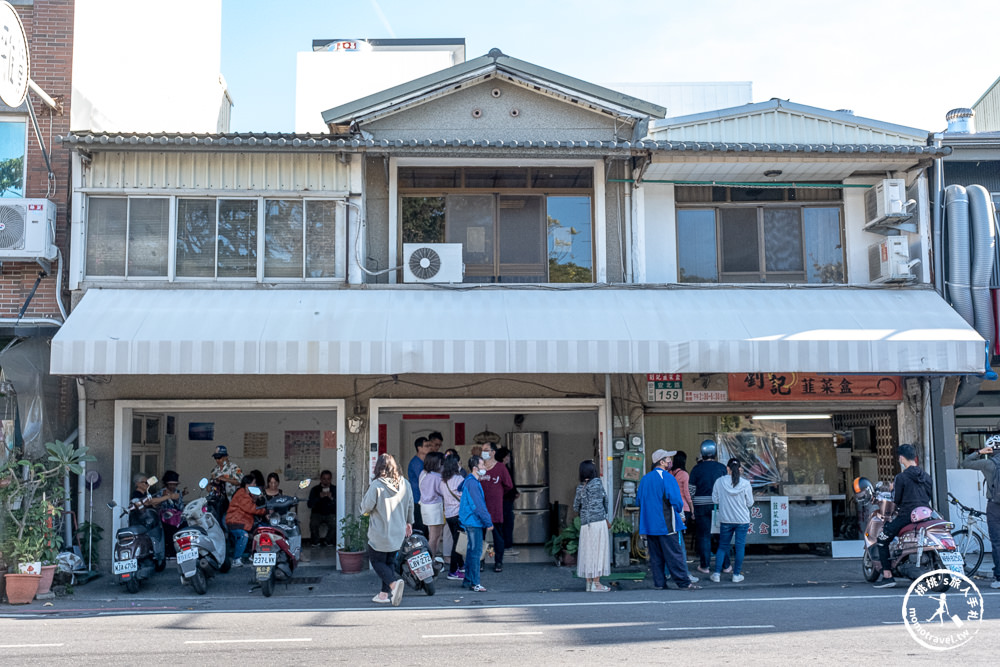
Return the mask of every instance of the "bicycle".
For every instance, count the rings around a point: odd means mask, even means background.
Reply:
[[[983,562],[984,554],[984,537],[989,533],[981,526],[984,521],[985,513],[966,506],[959,501],[949,491],[948,496],[951,504],[957,506],[962,517],[963,528],[952,533],[957,549],[963,556],[966,575],[970,577],[974,576]]]

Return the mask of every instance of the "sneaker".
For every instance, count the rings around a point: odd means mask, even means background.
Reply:
[[[457,572],[464,576],[466,573],[466,569],[463,565],[463,567],[460,567]]]
[[[460,581],[464,580],[464,575],[460,572],[451,572],[445,577],[449,580]]]
[[[713,572],[710,577],[711,582],[719,583],[721,579],[720,574],[718,573]]]
[[[401,579],[397,579],[391,586],[391,600],[392,606],[398,607],[401,602],[405,585],[404,581]]]
[[[1000,589],[1000,580],[994,580],[990,585],[991,588],[996,589]]]
[[[723,571],[724,573],[729,574],[733,572],[733,567],[731,566],[729,566],[723,569]]]
[[[238,568],[243,566],[243,562],[242,559],[234,559],[231,563],[231,567],[234,568]]]
[[[696,570],[704,574],[709,574],[710,570],[706,567],[698,566]]]
[[[744,581],[744,575],[740,574],[734,574],[732,578],[733,583],[740,583]]]
[[[479,593],[483,592],[487,592],[487,590],[484,586],[477,584],[471,587],[471,591]]]
[[[679,589],[685,591],[692,590],[700,590],[702,587],[697,584],[692,583],[687,586]]]
[[[691,582],[692,583],[697,583],[699,580],[699,578],[693,575],[690,575],[689,573],[689,579]]]
[[[494,572],[499,573],[503,572],[503,568],[502,564],[495,564],[494,568]]]
[[[893,588],[896,584],[895,580],[891,577],[887,578],[883,578],[879,583],[874,584],[874,588]]]

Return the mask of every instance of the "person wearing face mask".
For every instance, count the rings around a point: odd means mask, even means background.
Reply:
[[[489,443],[484,446],[482,454],[483,466],[486,472],[481,478],[487,508],[491,517],[493,529],[494,561],[494,571],[498,573],[503,571],[503,559],[505,546],[504,539],[504,532],[503,501],[504,495],[513,489],[513,483],[506,466],[498,463],[495,456],[497,450],[495,444]]]
[[[481,457],[473,455],[468,462],[470,473],[462,483],[459,512],[459,518],[467,536],[467,548],[465,556],[465,574],[462,586],[475,592],[486,592],[486,588],[481,585],[480,577],[481,573],[481,557],[485,533],[493,529],[492,518],[487,508],[483,487],[480,482],[487,474]]]

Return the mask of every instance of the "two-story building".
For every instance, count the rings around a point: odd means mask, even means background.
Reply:
[[[86,389],[85,434],[115,495],[127,492],[129,473],[148,465],[138,414],[163,420],[172,439],[154,454],[192,481],[209,472],[213,447],[223,443],[243,469],[277,470],[292,481],[336,469],[340,514],[351,513],[367,484],[370,463],[383,450],[408,463],[414,438],[439,429],[463,457],[483,441],[546,443],[548,465],[526,466],[515,448],[514,475],[530,491],[516,510],[515,543],[539,544],[572,500],[581,459],[600,461],[611,496],[627,507],[632,473],[656,447],[687,450],[693,464],[699,442],[709,436],[752,465],[765,510],[772,494],[792,499],[790,541],[830,542],[845,512],[844,481],[857,470],[875,476],[891,467],[891,446],[903,440],[924,441],[925,377],[982,371],[985,343],[927,285],[928,224],[925,167],[943,149],[927,146],[919,131],[787,103],[768,103],[667,121],[658,106],[494,52],[324,112],[329,135],[71,134],[61,140],[75,151],[79,179],[73,206],[72,315],[53,343],[52,372],[81,378]],[[892,176],[897,208],[867,213],[865,193]],[[879,241],[899,236],[909,243],[888,246],[883,275]]]

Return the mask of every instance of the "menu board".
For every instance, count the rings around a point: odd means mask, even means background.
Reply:
[[[289,480],[300,480],[318,476],[321,469],[321,433],[318,429],[314,431],[285,431],[285,478]]]

